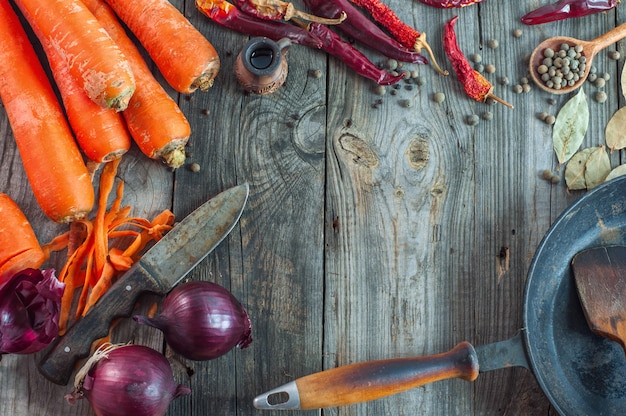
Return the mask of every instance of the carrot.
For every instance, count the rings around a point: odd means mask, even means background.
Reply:
[[[74,76],[90,98],[103,107],[124,110],[135,88],[134,78],[128,63],[119,49],[90,12],[79,0],[16,0],[16,3],[42,43],[49,42],[60,54],[66,62],[70,73]]]
[[[175,168],[179,167],[185,162],[185,147],[191,132],[189,123],[177,104],[154,77],[151,71],[133,42],[127,35],[125,30],[112,9],[104,0],[83,0],[83,2],[95,16],[126,56],[136,77],[136,90],[130,101],[128,108],[122,113],[132,137],[142,152],[150,158],[163,160],[168,166]]]
[[[206,91],[211,87],[220,67],[220,61],[217,53],[212,44],[170,3],[166,0],[106,0],[109,4],[145,48],[169,84],[177,91],[183,93],[190,93],[199,88],[202,91]]]
[[[49,42],[44,42],[43,46],[49,62],[53,76],[60,93],[66,112],[68,120],[78,143],[83,152],[90,160],[101,163],[116,159],[120,157],[130,149],[131,138],[121,114],[110,108],[104,108],[90,99],[82,88],[70,73],[67,64]]]
[[[83,217],[90,211],[94,201],[94,192],[87,169],[51,85],[17,16],[7,0],[0,0],[0,98],[4,105],[21,157],[25,171],[34,195],[43,212],[55,222],[69,222]]]
[[[14,202],[12,198],[4,193],[0,193],[0,232],[0,285],[17,272],[26,268],[38,268],[45,262],[46,257],[29,222],[18,205]]]
[[[123,181],[118,182],[115,199],[108,210],[106,205],[114,185],[120,158],[105,164],[100,176],[99,197],[94,220],[84,219],[73,223],[69,232],[56,238],[59,244],[65,243],[68,248],[68,259],[59,274],[59,280],[65,283],[66,287],[61,304],[59,326],[60,335],[64,333],[70,324],[70,320],[74,321],[85,315],[88,311],[110,287],[124,271],[128,270],[140,258],[145,247],[152,241],[158,241],[164,233],[170,230],[174,221],[174,215],[167,209],[156,216],[152,221],[142,218],[129,217],[130,207],[121,207],[124,185]],[[70,313],[75,306],[74,314]]]

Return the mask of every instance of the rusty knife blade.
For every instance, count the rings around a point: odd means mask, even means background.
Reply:
[[[38,364],[39,371],[48,379],[57,384],[66,385],[78,360],[88,356],[93,341],[107,335],[112,321],[117,318],[131,315],[137,299],[142,293],[151,292],[164,295],[179,282],[227,236],[237,223],[242,213],[248,197],[249,189],[248,183],[226,190],[203,204],[179,223],[151,248],[107,291],[87,314],[76,322],[62,337],[58,337],[48,348]]]

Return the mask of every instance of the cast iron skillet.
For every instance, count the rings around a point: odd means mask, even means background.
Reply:
[[[524,338],[528,361],[541,387],[553,405],[560,414],[569,416],[580,415],[609,416],[626,415],[626,358],[623,350],[617,343],[594,334],[588,327],[578,299],[570,262],[578,251],[597,246],[615,244],[626,244],[626,177],[620,177],[591,190],[560,215],[544,237],[536,252],[528,273],[524,309],[524,321],[527,330],[522,332]]]
[[[559,216],[542,240],[534,256],[527,278],[524,306],[524,328],[512,339],[475,347],[465,341],[447,353],[426,357],[414,357],[358,363],[335,368],[299,378],[255,398],[253,405],[260,409],[308,409],[343,405],[376,399],[427,383],[452,377],[474,380],[482,372],[514,366],[522,366],[532,370],[544,392],[558,412],[564,416],[626,416],[626,358],[620,344],[595,335],[589,328],[579,302],[571,269],[571,260],[579,251],[596,246],[626,244],[626,176],[602,185],[588,192]]]

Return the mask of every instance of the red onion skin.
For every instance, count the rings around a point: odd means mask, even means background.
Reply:
[[[97,416],[164,416],[171,401],[180,396],[190,394],[190,389],[175,382],[170,364],[164,356],[151,348],[139,345],[126,345],[115,349],[108,353],[108,358],[103,358],[94,365],[85,377],[81,392],[90,403],[92,408]]]
[[[191,281],[179,285],[169,293],[163,303],[161,313],[152,318],[135,315],[134,319],[141,324],[146,324],[161,330],[167,343],[175,352],[188,359],[196,361],[210,360],[224,355],[236,346],[244,349],[252,342],[251,333],[251,323],[246,311],[236,298],[226,289],[214,283],[205,281]]]
[[[7,353],[28,354],[43,350],[58,334],[58,325],[61,299],[65,286],[56,277],[53,269],[44,270],[32,269],[26,269],[17,273],[0,286],[0,356]]]

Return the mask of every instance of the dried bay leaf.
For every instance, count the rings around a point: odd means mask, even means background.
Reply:
[[[565,178],[566,184],[569,190],[583,190],[587,189],[585,175],[586,163],[590,155],[594,152],[595,148],[586,148],[579,151],[573,155],[567,164],[565,170]]]
[[[620,176],[625,175],[626,175],[626,164],[622,164],[613,169],[606,178],[605,181],[608,181]]]
[[[626,148],[626,107],[623,107],[615,112],[607,124],[605,131],[606,143],[611,151]]]
[[[610,160],[605,148],[603,145],[594,149],[594,150],[589,156],[585,165],[585,180],[587,189],[591,189],[604,182],[605,179],[611,171]]]
[[[576,152],[580,147],[584,139],[589,123],[589,110],[586,97],[584,91],[581,87],[578,93],[567,102],[561,109],[557,115],[552,134],[553,146],[555,153],[560,164],[567,162]]]

